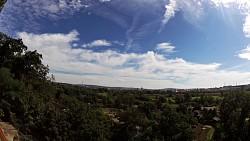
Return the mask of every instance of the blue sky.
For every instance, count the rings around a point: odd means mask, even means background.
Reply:
[[[77,84],[81,83],[107,86],[128,87],[159,88],[186,88],[209,87],[217,87],[225,85],[246,84],[250,83],[250,1],[246,0],[133,0],[48,0],[44,1],[36,0],[31,1],[25,0],[9,0],[0,14],[0,31],[5,33],[14,37],[22,38],[24,43],[28,46],[30,50],[36,50],[43,54],[43,63],[49,65],[51,73],[55,75],[56,81]]]

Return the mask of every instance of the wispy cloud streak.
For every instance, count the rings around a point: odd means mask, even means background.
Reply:
[[[126,36],[128,41],[126,47],[128,50],[130,46],[133,46],[133,42],[146,36],[151,34],[156,31],[160,24],[162,17],[164,13],[164,8],[165,2],[156,0],[128,0],[124,1],[116,0],[106,0],[102,1],[96,0],[56,0],[44,1],[42,2],[39,0],[28,1],[24,0],[11,0],[7,3],[3,12],[1,13],[0,18],[1,31],[4,31],[9,34],[13,35],[17,32],[22,31],[33,32],[38,33],[44,28],[42,24],[42,19],[49,19],[53,23],[61,19],[66,19],[71,16],[77,13],[88,13],[90,12],[98,16],[102,17],[115,23],[123,28],[127,31]]]
[[[171,45],[171,43],[166,42],[164,43],[157,44],[156,49],[157,50],[158,50],[168,53],[174,53],[175,51],[174,52],[175,46]]]
[[[178,10],[177,3],[175,0],[170,0],[169,4],[167,5],[165,5],[166,10],[164,15],[164,19],[162,21],[161,27],[159,32],[161,32],[167,23],[171,18],[175,16],[175,12]]]
[[[243,32],[244,32],[246,37],[249,38],[250,38],[250,10],[246,17],[243,25]]]
[[[250,27],[249,29],[250,21],[250,0],[211,0],[207,1],[203,0],[51,0],[47,1],[35,0],[30,1],[26,0],[9,0],[0,14],[0,30],[8,34],[13,35],[17,32],[24,31],[38,33],[44,29],[43,20],[46,19],[53,24],[62,19],[66,19],[75,14],[83,14],[92,13],[115,23],[126,30],[126,36],[127,42],[125,46],[127,51],[141,39],[148,36],[156,34],[163,30],[165,26],[169,21],[170,19],[175,17],[176,12],[180,12],[183,16],[185,20],[191,23],[195,23],[201,19],[202,19],[204,13],[203,9],[205,5],[211,3],[217,6],[226,6],[236,5],[246,17],[244,21],[243,30],[247,38],[250,38]]]
[[[243,27],[243,32],[245,33],[245,37],[248,38],[250,38],[250,1],[248,0],[212,0],[210,1],[218,7],[223,7],[236,6],[245,17]]]

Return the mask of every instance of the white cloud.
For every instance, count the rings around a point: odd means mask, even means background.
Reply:
[[[62,21],[69,18],[77,13],[78,16],[83,16],[86,14],[91,13],[105,19],[113,22],[126,30],[127,45],[127,49],[129,46],[133,46],[134,41],[142,38],[157,32],[158,29],[161,23],[162,17],[164,13],[164,8],[165,2],[157,0],[136,0],[132,1],[105,0],[49,0],[41,2],[40,0],[34,0],[30,1],[24,0],[11,0],[6,4],[4,9],[0,15],[0,30],[10,35],[15,36],[15,33],[18,32],[23,31],[35,33],[39,33],[46,28],[43,21],[46,20],[46,22],[55,23],[51,25],[54,26],[58,25],[58,21]]]
[[[245,21],[243,25],[243,32],[244,32],[246,37],[249,38],[250,38],[250,13],[246,16]]]
[[[162,21],[161,29],[159,30],[162,30],[166,24],[171,18],[175,16],[175,12],[178,11],[177,2],[174,0],[170,0],[169,4],[167,5],[165,5],[166,10],[164,16],[163,20]]]
[[[201,0],[181,0],[183,1],[175,0],[170,0],[168,4],[165,5],[166,10],[165,12],[160,31],[161,31],[168,22],[170,19],[174,17],[177,11],[181,11],[183,16],[185,20],[193,24],[198,25],[198,23],[204,16],[204,5],[209,3],[215,5],[215,6],[220,8],[224,7],[228,8],[229,7],[235,7],[239,9],[242,14],[245,18],[243,26],[243,33],[244,31],[246,37],[250,39],[250,1],[248,0],[211,0],[207,1]]]
[[[244,16],[245,16],[243,27],[243,32],[245,33],[245,37],[250,38],[250,1],[248,0],[212,0],[210,1],[218,7],[221,6],[227,7],[234,6],[238,8],[243,15]]]
[[[73,47],[77,47],[79,45],[75,43],[72,44]]]
[[[197,25],[197,24],[202,18],[204,14],[203,7],[203,1],[191,0],[170,0],[168,4],[165,5],[165,12],[164,17],[162,21],[161,27],[159,31],[161,32],[162,30],[169,21],[170,19],[174,17],[176,12],[179,11],[181,11],[183,16],[185,20],[193,24]]]
[[[107,46],[111,46],[112,44],[112,43],[108,41],[103,39],[104,40],[95,40],[90,43],[82,45],[84,46],[82,47],[94,47]]]
[[[161,50],[168,53],[172,53],[176,51],[174,51],[175,47],[171,45],[171,43],[166,42],[164,43],[157,44],[156,49],[157,50]]]
[[[79,40],[77,31],[73,31],[68,34],[43,34],[39,35],[22,32],[17,35],[22,38],[24,43],[32,50],[38,50],[38,52],[43,54],[43,62],[49,65],[51,70],[55,74],[57,81],[72,83],[81,83],[82,81],[87,84],[94,84],[108,86],[121,86],[134,87],[157,88],[176,87],[180,88],[195,87],[209,87],[222,86],[225,81],[228,84],[234,84],[238,82],[237,84],[248,83],[250,79],[250,72],[243,72],[222,70],[218,69],[221,65],[217,63],[203,64],[188,62],[181,58],[169,59],[160,54],[150,51],[142,54],[130,53],[121,53],[114,51],[95,52],[90,50],[72,48],[72,42]]]
[[[179,9],[181,9],[184,19],[189,22],[195,25],[198,25],[199,21],[201,20],[204,15],[203,5],[204,1],[194,0],[181,0],[183,1],[177,0],[177,2]]]
[[[239,57],[243,59],[245,59],[250,60],[250,45],[249,45],[239,53],[238,56]]]
[[[201,0],[171,0],[167,1],[151,0],[117,1],[105,0],[94,1],[88,0],[52,0],[46,1],[34,0],[30,1],[24,0],[9,0],[0,14],[0,30],[10,35],[13,35],[17,32],[23,31],[30,32],[39,32],[44,28],[40,19],[48,19],[52,22],[56,22],[60,19],[65,19],[77,13],[77,12],[86,14],[90,12],[113,22],[127,30],[126,37],[128,41],[126,46],[128,50],[138,38],[140,39],[148,35],[152,35],[160,28],[160,32],[170,19],[174,17],[177,11],[181,11],[185,19],[191,23],[195,23],[201,19],[202,19],[204,13],[203,8],[205,4],[211,3],[217,6],[223,6],[227,7],[232,5],[236,5],[246,17],[245,22],[243,26],[243,30],[246,36],[250,38],[249,20],[250,10],[250,0],[207,0],[209,1]],[[106,4],[101,3],[106,1]]]
[[[98,0],[101,2],[110,2],[110,0]]]
[[[250,7],[250,1],[248,0],[209,0],[213,3],[211,4],[215,4],[217,6],[222,6],[226,7],[233,6],[237,6],[238,8],[243,10],[244,9],[249,9]]]
[[[119,45],[120,46],[124,46],[125,45],[124,42],[117,41],[113,41],[113,43]]]
[[[43,28],[44,28],[42,24],[41,23],[41,19],[44,19],[49,20],[53,22],[57,21],[59,19],[63,19],[67,18],[71,16],[82,9],[83,8],[87,9],[86,8],[87,5],[85,1],[83,2],[80,0],[46,0],[41,2],[41,0],[31,0],[33,1],[25,0],[8,0],[3,11],[0,14],[0,30],[10,35],[14,35],[18,31],[30,31],[35,32],[39,31]],[[84,10],[81,11],[84,12]]]
[[[222,5],[226,7],[227,7],[231,4],[237,1],[233,0],[211,0],[211,2],[217,6],[221,6]]]

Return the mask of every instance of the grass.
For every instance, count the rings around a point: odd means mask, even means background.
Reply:
[[[222,101],[223,97],[219,96],[211,96],[212,98],[216,100],[217,99],[221,99]],[[191,100],[198,99],[200,98],[200,96],[195,96],[191,98],[193,99]]]
[[[102,96],[107,97],[108,93],[104,92],[102,93],[98,93],[98,95]]]
[[[215,129],[211,126],[209,127],[210,129],[207,134],[207,138],[206,141],[211,141],[212,140]]]

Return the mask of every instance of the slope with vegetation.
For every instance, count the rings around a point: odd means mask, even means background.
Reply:
[[[89,140],[104,139],[108,139],[111,135],[109,131],[112,124],[111,120],[99,110],[77,99],[76,97],[64,94],[60,94],[61,89],[57,85],[53,84],[47,76],[48,71],[48,67],[42,64],[42,55],[34,51],[28,51],[26,46],[23,44],[21,39],[14,39],[2,33],[0,35],[0,111],[1,121],[10,122],[24,134],[31,134],[36,138],[42,140],[73,140],[84,139]]]

